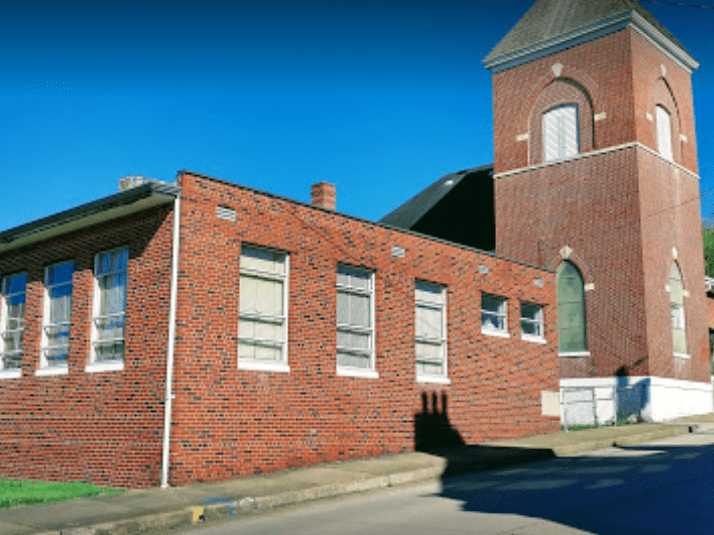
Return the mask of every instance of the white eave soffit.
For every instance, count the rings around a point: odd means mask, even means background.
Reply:
[[[484,62],[485,66],[495,74],[515,67],[597,39],[624,29],[630,27],[639,32],[689,73],[698,69],[700,65],[689,53],[666,36],[637,12],[632,11],[627,13],[601,20],[592,25],[584,26],[555,38],[539,42],[529,47],[518,50],[509,54],[502,55]]]

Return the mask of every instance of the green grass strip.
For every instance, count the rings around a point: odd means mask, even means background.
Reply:
[[[114,495],[124,492],[119,489],[100,487],[86,483],[78,482],[61,483],[38,481],[0,479],[0,508],[4,508],[21,505],[47,503],[68,500],[77,498],[104,495]]]

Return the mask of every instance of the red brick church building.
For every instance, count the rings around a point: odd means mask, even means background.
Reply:
[[[124,180],[120,193],[0,233],[0,448],[0,476],[77,479],[122,486],[176,485],[229,478],[321,462],[554,431],[559,428],[564,392],[592,391],[595,416],[601,423],[626,412],[651,421],[712,411],[691,74],[698,66],[681,44],[635,1],[539,0],[485,60],[494,77],[495,165],[447,175],[377,223],[336,213],[334,187],[315,184],[309,205],[186,171],[179,172],[175,185],[143,179]]]

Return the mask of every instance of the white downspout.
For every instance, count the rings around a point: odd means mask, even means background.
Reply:
[[[161,478],[161,488],[165,489],[169,487],[170,441],[171,426],[172,420],[174,360],[176,331],[176,317],[178,286],[179,260],[180,232],[180,215],[181,203],[180,196],[175,199],[173,221],[172,263],[169,320],[169,329],[167,351],[166,386],[164,423]]]

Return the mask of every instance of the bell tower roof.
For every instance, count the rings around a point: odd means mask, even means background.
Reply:
[[[680,42],[648,11],[636,0],[536,0],[525,14],[484,60],[486,67],[495,72],[505,70],[624,29],[629,26],[641,33],[689,71],[696,70],[699,65]]]

